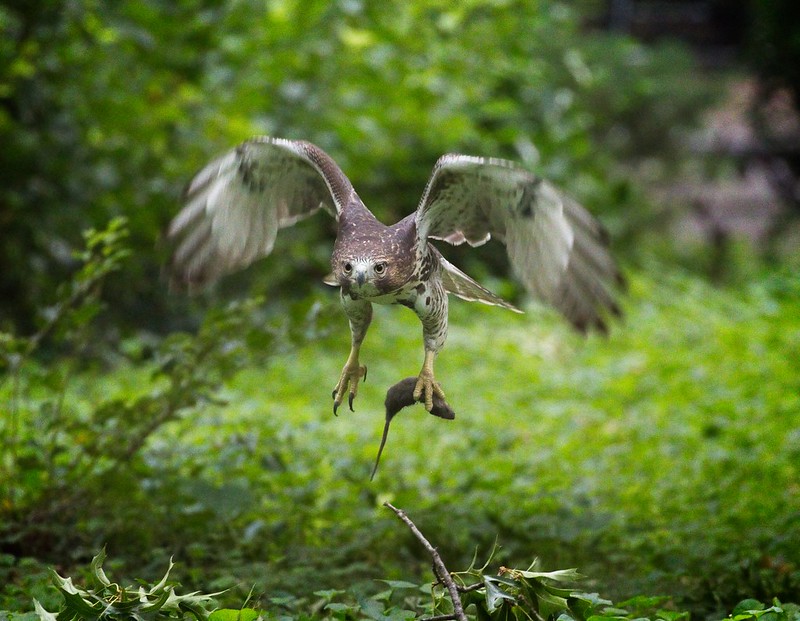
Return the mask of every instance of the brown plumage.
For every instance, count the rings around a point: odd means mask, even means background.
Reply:
[[[351,326],[351,350],[333,393],[335,414],[346,393],[351,410],[360,380],[366,375],[366,367],[359,364],[359,351],[372,318],[372,303],[399,304],[414,310],[423,326],[424,360],[411,397],[422,398],[429,412],[445,397],[434,377],[433,364],[447,337],[448,293],[464,299],[518,310],[449,263],[428,240],[437,238],[453,244],[479,245],[494,237],[505,244],[513,270],[531,294],[557,308],[577,330],[607,330],[607,317],[621,314],[614,295],[623,280],[608,250],[605,230],[583,207],[531,172],[505,160],[450,154],[438,159],[416,211],[390,227],[379,222],[361,201],[347,177],[324,151],[307,142],[257,136],[210,163],[197,174],[186,189],[183,208],[169,226],[168,237],[176,244],[169,266],[170,284],[191,289],[204,286],[271,253],[278,230],[323,209],[338,220],[338,230],[331,260],[332,273],[325,282],[339,287],[342,304]]]

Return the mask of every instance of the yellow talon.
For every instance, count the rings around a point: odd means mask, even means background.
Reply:
[[[413,393],[413,398],[418,401],[423,401],[427,411],[431,412],[433,408],[433,398],[435,394],[445,401],[445,395],[441,387],[435,380],[433,368],[433,361],[436,353],[430,351],[426,351],[423,366],[418,377]]]
[[[351,411],[354,411],[353,406],[353,402],[357,394],[359,381],[362,379],[366,380],[367,371],[367,367],[358,363],[358,348],[353,348],[344,366],[339,380],[332,393],[332,397],[334,401],[333,409],[334,415],[337,415],[337,411],[342,402],[345,392],[349,392],[348,397],[348,405]]]

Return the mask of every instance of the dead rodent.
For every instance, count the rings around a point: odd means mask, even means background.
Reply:
[[[413,393],[418,377],[407,377],[389,388],[385,400],[385,423],[381,441],[375,464],[370,479],[372,480],[377,470],[382,452],[387,439],[390,422],[399,411],[420,401],[414,399]],[[455,418],[455,413],[446,401],[434,393],[433,400],[433,407],[430,414],[445,419],[451,420]]]

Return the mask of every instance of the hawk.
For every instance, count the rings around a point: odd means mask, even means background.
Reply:
[[[604,229],[585,209],[544,180],[511,161],[456,154],[444,155],[437,161],[415,212],[389,227],[377,220],[359,197],[348,178],[330,156],[310,142],[262,136],[251,138],[202,168],[189,183],[184,196],[184,206],[170,224],[166,235],[175,243],[168,270],[172,284],[190,289],[204,286],[271,253],[278,231],[322,209],[336,219],[338,228],[331,259],[332,272],[324,281],[338,287],[351,332],[351,350],[332,394],[334,414],[347,394],[350,410],[367,368],[360,363],[359,352],[372,318],[372,303],[399,304],[412,309],[421,321],[425,356],[413,390],[413,399],[423,401],[429,413],[434,407],[434,397],[445,398],[434,374],[434,360],[445,344],[448,327],[448,295],[522,312],[482,286],[444,258],[431,239],[477,247],[493,237],[504,243],[514,272],[532,295],[556,308],[578,331],[606,330],[608,316],[621,314],[612,292],[622,277],[609,253]]]

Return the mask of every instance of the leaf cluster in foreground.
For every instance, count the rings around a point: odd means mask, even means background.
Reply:
[[[102,567],[106,557],[103,550],[91,561],[88,586],[81,586],[53,571],[51,580],[63,600],[57,612],[50,612],[34,599],[34,613],[11,613],[0,610],[0,621],[76,621],[285,621],[296,620],[345,621],[367,618],[374,621],[449,620],[459,619],[441,581],[421,584],[399,580],[376,580],[377,590],[368,595],[354,590],[317,589],[310,600],[273,596],[264,608],[250,608],[246,600],[239,609],[217,607],[215,600],[221,593],[179,592],[180,585],[170,579],[172,561],[160,581],[152,584],[140,580],[137,585],[124,587],[109,578]],[[527,570],[500,567],[495,573],[487,571],[491,559],[480,567],[470,566],[467,570],[447,576],[456,582],[466,620],[478,621],[689,621],[690,613],[674,609],[669,598],[640,596],[616,603],[596,593],[587,593],[576,587],[582,577],[575,569],[542,571],[536,560]],[[726,616],[729,621],[800,621],[800,606],[773,600],[769,605],[754,599],[744,599]]]

